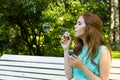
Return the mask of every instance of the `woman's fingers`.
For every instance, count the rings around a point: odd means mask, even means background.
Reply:
[[[72,66],[74,66],[76,60],[73,56],[69,56],[69,61]]]
[[[63,35],[61,38],[61,42],[63,43],[66,42],[70,42],[71,41],[71,37],[69,37],[71,36],[67,37]]]
[[[78,58],[74,53],[72,56],[77,59]]]
[[[69,62],[70,66],[75,67],[77,67],[78,61],[78,57],[74,54],[71,56],[69,56]]]
[[[61,38],[61,43],[64,43],[65,41],[65,39],[63,35]]]
[[[69,57],[71,60],[75,60],[75,58],[73,56],[69,55]]]

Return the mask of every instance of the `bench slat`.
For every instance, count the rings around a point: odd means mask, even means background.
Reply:
[[[4,71],[0,71],[0,75],[5,75],[14,76],[26,78],[39,79],[44,79],[57,80],[66,80],[66,77],[64,76],[52,75],[38,74],[26,73],[18,72]]]
[[[120,60],[112,60],[112,64],[111,65],[112,67],[116,67],[120,68]]]
[[[120,74],[110,74],[110,80],[120,80]]]
[[[4,54],[1,58],[1,59],[8,60],[16,60],[14,61],[18,60],[16,61],[22,61],[35,62],[42,62],[46,63],[44,62],[49,63],[58,63],[56,64],[62,63],[63,65],[64,61],[64,58],[62,57],[55,57],[41,56],[34,56],[20,55],[14,55],[8,54]]]
[[[0,66],[0,70],[6,70],[10,71],[23,72],[33,73],[42,74],[54,74],[61,75],[65,75],[65,74],[64,70],[57,70],[49,69],[45,69],[31,68],[20,67],[6,66]],[[56,74],[56,72],[57,72],[57,73]]]
[[[42,68],[49,68],[53,69],[51,68],[56,69],[64,69],[64,66],[59,64],[51,64],[37,63],[33,63],[23,62],[19,62],[5,61],[0,61],[0,65],[14,66],[28,67]]]
[[[120,68],[111,68],[110,73],[115,74],[119,74],[120,76]]]
[[[4,76],[4,75],[0,75],[0,80],[38,80],[38,79],[31,79],[31,78],[21,78],[22,77]],[[39,80],[40,80],[40,79]]]

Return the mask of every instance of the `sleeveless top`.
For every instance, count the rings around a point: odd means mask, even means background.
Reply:
[[[100,72],[99,72],[99,61],[100,61],[100,56],[101,56],[101,54],[104,49],[107,48],[106,46],[103,45],[99,47],[99,49],[98,49],[98,53],[95,58],[94,61],[97,65],[93,64],[91,61],[90,57],[89,59],[87,55],[85,55],[87,52],[88,51],[88,48],[85,47],[85,46],[82,47],[82,52],[78,56],[79,59],[82,61],[82,62],[92,73],[95,74],[96,76],[100,76]],[[74,68],[73,66],[72,70],[73,70],[73,79],[72,80],[88,80],[88,78],[86,77],[86,75],[84,74],[84,72],[82,72],[83,71],[77,68]],[[98,65],[98,66],[97,65]]]

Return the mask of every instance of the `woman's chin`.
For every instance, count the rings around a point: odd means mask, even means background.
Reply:
[[[75,38],[81,38],[83,36],[81,35],[74,35]]]
[[[78,35],[74,35],[75,38],[79,38],[81,36]]]

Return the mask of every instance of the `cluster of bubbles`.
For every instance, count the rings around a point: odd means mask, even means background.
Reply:
[[[44,22],[43,27],[44,32],[49,32],[50,30],[50,24],[49,23],[45,23]],[[61,29],[61,33],[64,34],[67,30],[68,32],[68,29],[64,27]]]

